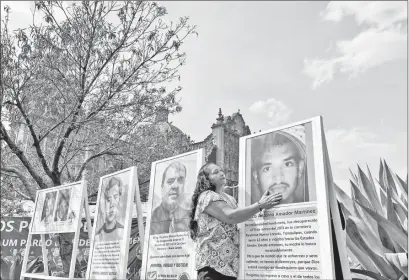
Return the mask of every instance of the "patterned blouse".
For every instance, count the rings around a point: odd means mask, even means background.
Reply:
[[[210,190],[202,193],[199,197],[194,220],[198,221],[198,233],[196,241],[197,245],[196,260],[196,270],[209,266],[225,276],[237,277],[239,262],[239,237],[237,225],[224,223],[212,216],[205,213],[204,210],[212,201],[224,201],[229,204],[232,208],[237,208],[237,202],[233,197],[225,193],[222,195]]]

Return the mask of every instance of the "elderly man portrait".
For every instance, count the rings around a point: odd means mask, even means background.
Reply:
[[[189,231],[189,211],[180,206],[182,194],[184,193],[184,188],[186,180],[186,168],[181,162],[172,162],[165,170],[162,176],[161,185],[161,194],[162,200],[160,205],[153,211],[151,219],[150,233],[151,235],[158,234],[180,232]]]

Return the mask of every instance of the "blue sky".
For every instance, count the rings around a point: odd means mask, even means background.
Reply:
[[[190,17],[192,24],[198,25],[199,36],[190,38],[183,47],[188,56],[186,66],[181,70],[182,100],[183,112],[171,117],[172,122],[198,142],[208,135],[220,106],[225,115],[230,115],[239,109],[252,131],[262,130],[320,115],[323,116],[334,177],[343,186],[348,185],[349,169],[356,170],[356,163],[368,164],[377,177],[380,157],[385,158],[392,168],[401,176],[407,175],[407,2],[255,2],[161,2],[167,7],[170,19],[185,15]]]
[[[187,54],[187,64],[180,70],[182,91],[179,96],[184,111],[169,118],[172,122],[196,141],[200,141],[209,134],[220,106],[225,115],[230,115],[239,109],[253,132],[321,115],[323,116],[334,179],[348,191],[349,168],[356,171],[356,164],[368,164],[377,177],[380,157],[385,158],[391,167],[400,175],[406,177],[407,167],[407,2],[311,2],[307,1],[293,2],[253,1],[243,2],[167,1],[159,2],[167,8],[169,20],[175,20],[182,16],[189,16],[191,23],[198,26],[199,37],[191,36],[181,47]],[[12,25],[23,26],[30,23],[28,2],[7,3],[13,8]]]

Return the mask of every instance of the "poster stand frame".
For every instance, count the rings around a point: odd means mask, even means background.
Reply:
[[[239,186],[245,186],[246,178],[246,159],[245,154],[247,157],[246,140],[276,131],[287,129],[292,127],[309,123],[311,124],[314,165],[315,181],[315,185],[321,186],[321,193],[317,194],[317,201],[319,232],[320,243],[319,252],[320,256],[321,268],[320,272],[323,279],[336,279],[336,271],[341,272],[342,270],[343,279],[351,279],[346,251],[345,241],[343,243],[343,232],[341,224],[341,218],[338,207],[333,181],[327,145],[324,132],[322,115],[311,118],[256,133],[246,136],[240,138],[239,153],[240,157],[239,164]],[[245,206],[246,191],[244,187],[239,193],[239,207]],[[246,279],[244,265],[244,261],[240,259],[240,265],[238,279]],[[240,240],[242,244],[245,236],[245,223],[239,225],[240,233]],[[244,246],[240,246],[240,255],[245,257],[246,253]],[[335,266],[335,259],[339,260],[341,268]],[[335,246],[334,241],[338,248],[336,256],[334,250]],[[332,246],[326,247],[321,244],[326,244]],[[320,201],[325,203],[318,205]],[[335,240],[332,234],[334,234]]]
[[[84,209],[85,213],[86,224],[88,232],[88,237],[91,241],[91,230],[92,230],[88,200],[86,181],[82,180],[77,182],[67,184],[51,188],[46,189],[47,191],[54,190],[58,190],[64,188],[68,186],[78,184],[80,181],[81,190],[81,197],[80,210],[78,214],[78,219],[77,224],[74,231],[68,231],[63,233],[70,233],[75,233],[73,243],[73,247],[71,255],[71,261],[70,266],[69,273],[68,277],[62,277],[50,276],[48,270],[48,260],[46,248],[46,242],[45,235],[55,233],[62,233],[60,231],[50,231],[43,233],[33,233],[32,228],[34,221],[35,213],[33,216],[29,228],[27,243],[24,256],[21,275],[19,280],[24,280],[24,278],[45,279],[59,279],[63,280],[78,279],[85,279],[83,278],[74,278],[75,267],[76,263],[76,259],[78,251],[79,238],[82,219],[82,209]],[[35,234],[39,234],[41,237],[41,246],[44,269],[44,273],[26,273],[27,263],[31,245],[32,237]],[[42,190],[41,191],[37,191],[35,205],[35,209],[37,209],[37,206],[39,195]]]
[[[147,215],[146,220],[145,237],[141,243],[141,247],[143,243],[142,260],[142,265],[140,271],[140,279],[149,279],[147,266],[148,268],[149,254],[149,246],[150,230],[152,211],[153,213],[152,204],[154,196],[154,192],[156,173],[156,165],[162,163],[171,161],[187,156],[196,154],[198,160],[196,164],[197,171],[195,177],[197,176],[197,173],[200,169],[205,163],[205,148],[199,148],[194,150],[193,150],[170,157],[158,160],[151,163],[151,172],[149,190]],[[193,246],[192,251],[195,252],[196,248],[195,242],[193,242]],[[190,272],[197,273],[194,269]],[[193,265],[195,262],[193,260]],[[190,279],[195,279],[194,277]]]
[[[125,169],[120,170],[100,177],[100,181],[99,185],[98,192],[102,189],[102,182],[104,178],[110,177],[122,173],[129,171],[131,175],[130,178],[130,183],[133,187],[130,188],[132,197],[130,205],[131,208],[130,213],[130,218],[128,222],[132,223],[133,215],[133,202],[135,202],[137,214],[140,245],[141,255],[143,255],[144,246],[144,231],[142,203],[140,197],[140,188],[138,179],[137,166],[132,166]],[[92,264],[91,259],[94,253],[94,240],[96,232],[96,223],[99,212],[100,204],[100,194],[98,193],[97,199],[96,210],[94,218],[94,225],[92,229],[92,240],[90,237],[90,250],[89,257],[86,274],[86,279],[91,279],[91,268]],[[125,248],[124,258],[126,262],[124,266],[126,271],[128,256],[129,258],[129,242],[127,242]],[[128,239],[130,236],[131,224],[128,225],[129,232],[125,233]]]

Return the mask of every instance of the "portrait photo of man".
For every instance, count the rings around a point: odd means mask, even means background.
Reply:
[[[105,218],[104,224],[97,231],[95,237],[95,241],[109,241],[122,240],[124,236],[124,225],[118,222],[119,210],[120,202],[122,197],[123,191],[123,184],[121,179],[117,177],[110,177],[101,195],[100,210]]]
[[[41,222],[48,223],[52,222],[53,220],[54,209],[55,205],[56,197],[56,191],[51,192],[47,193],[44,201],[42,213],[41,218]]]
[[[307,173],[306,146],[301,140],[289,133],[284,131],[273,131],[273,132],[263,135],[251,139],[251,174],[252,178],[251,193],[251,203],[256,203],[267,190],[271,193],[282,193],[282,201],[280,205],[293,203],[308,202],[309,200]]]
[[[161,202],[159,206],[154,209],[151,216],[150,233],[152,235],[156,234],[171,233],[189,231],[189,211],[181,207],[181,198],[184,192],[186,180],[186,166],[180,162],[174,161],[165,168],[161,180]]]

